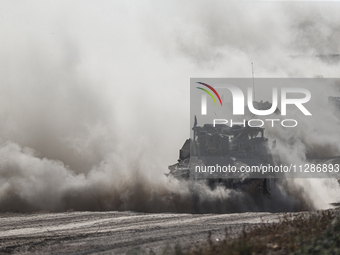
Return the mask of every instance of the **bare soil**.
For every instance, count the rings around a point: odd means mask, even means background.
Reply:
[[[281,213],[271,213],[263,212],[224,214],[176,214],[170,213],[152,214],[129,212],[114,212],[77,212],[55,213],[24,214],[16,213],[0,213],[0,254],[16,253],[27,254],[89,254],[93,253],[100,254],[138,254],[144,252],[148,254],[152,252],[161,253],[164,247],[179,244],[183,247],[202,243],[207,240],[208,232],[212,231],[212,240],[218,241],[224,238],[226,226],[236,235],[240,233],[244,225],[251,225],[261,223],[277,222]]]

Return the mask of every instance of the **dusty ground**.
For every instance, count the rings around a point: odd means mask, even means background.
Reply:
[[[138,254],[152,250],[157,253],[162,251],[167,245],[174,245],[178,243],[182,245],[199,243],[207,239],[208,231],[212,231],[213,240],[224,238],[224,231],[227,226],[232,228],[235,234],[241,231],[243,224],[256,224],[262,221],[267,222],[277,221],[279,214],[262,212],[258,213],[210,214],[172,214],[168,213],[158,214],[151,214],[128,212],[68,212],[63,213],[21,214],[0,214],[0,254],[12,253],[65,254],[78,254],[101,253],[120,254],[125,253]]]

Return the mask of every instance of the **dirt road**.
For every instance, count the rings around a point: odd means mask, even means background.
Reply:
[[[151,214],[128,212],[69,212],[67,213],[23,214],[0,214],[0,252],[5,254],[12,253],[21,253],[58,254],[62,253],[71,254],[107,253],[116,254],[138,254],[152,250],[158,253],[168,246],[172,246],[178,243],[182,245],[199,243],[207,239],[208,231],[211,230],[213,240],[224,238],[225,227],[231,227],[233,233],[241,232],[243,224],[254,224],[264,222],[278,221],[278,214],[268,213],[203,214]]]

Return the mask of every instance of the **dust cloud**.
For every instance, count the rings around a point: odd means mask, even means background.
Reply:
[[[251,62],[255,63],[255,77],[338,77],[340,27],[339,4],[335,2],[254,2],[162,1],[147,1],[142,4],[136,1],[113,2],[105,1],[43,1],[18,2],[2,1],[0,20],[1,25],[0,61],[0,211],[13,211],[124,210],[147,212],[189,212],[196,213],[257,211],[258,206],[248,194],[219,187],[213,190],[200,183],[187,183],[169,179],[162,174],[168,172],[167,166],[177,161],[178,150],[189,135],[189,77],[251,77]],[[303,161],[308,155],[339,156],[339,122],[333,114],[323,114],[323,121],[310,120],[293,133],[280,129],[268,133],[270,138],[275,138],[283,153]],[[291,179],[282,184],[272,200],[265,203],[266,211],[295,211],[327,207],[327,199],[337,200],[338,187],[335,180]],[[321,90],[320,99],[325,104],[327,96],[340,94],[336,87]]]

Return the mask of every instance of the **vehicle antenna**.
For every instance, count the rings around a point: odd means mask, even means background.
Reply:
[[[252,65],[252,75],[253,89],[253,101],[255,101],[255,92],[254,77],[254,73],[253,62],[251,63]]]

